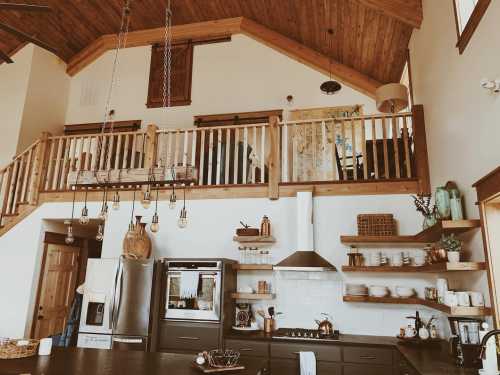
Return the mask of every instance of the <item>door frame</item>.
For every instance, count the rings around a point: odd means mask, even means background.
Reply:
[[[51,244],[69,246],[71,245],[65,244],[65,235],[58,233],[46,231],[44,234],[43,243],[43,249],[40,272],[38,278],[36,297],[32,313],[32,320],[30,330],[30,337],[34,337],[37,322],[40,300],[44,278],[44,274],[48,252],[48,245]],[[78,267],[77,276],[82,266],[83,258],[81,254],[84,247],[84,238],[75,237],[73,244],[70,246],[79,247]],[[78,288],[78,279],[76,285]]]

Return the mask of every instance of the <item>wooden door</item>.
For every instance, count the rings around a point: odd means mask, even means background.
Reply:
[[[35,313],[35,318],[33,334],[33,338],[43,338],[52,335],[62,333],[65,327],[70,308],[74,298],[78,273],[80,247],[74,246],[69,246],[60,244],[46,243],[45,246],[44,262],[39,289],[39,294],[38,301]]]

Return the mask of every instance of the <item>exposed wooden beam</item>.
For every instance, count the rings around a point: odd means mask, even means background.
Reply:
[[[298,42],[268,28],[256,22],[242,17],[174,26],[172,32],[173,41],[201,38],[219,38],[241,33],[254,39],[281,53],[314,69],[328,75],[331,67],[333,76],[347,85],[371,97],[375,97],[375,91],[382,83],[350,67],[330,59],[326,56]],[[109,50],[116,47],[116,35],[104,35],[88,46],[69,61],[66,73],[73,76]],[[130,32],[127,41],[127,47],[133,47],[149,45],[162,42],[164,38],[164,28],[156,28]]]
[[[357,0],[363,5],[380,11],[383,13],[409,25],[415,28],[420,28],[423,18],[422,0]]]
[[[382,84],[378,81],[350,67],[340,63],[334,60],[330,61],[328,57],[302,44],[249,19],[243,18],[241,26],[241,32],[246,35],[286,55],[291,58],[304,64],[320,72],[328,75],[331,67],[333,76],[352,88],[374,98],[376,89]]]
[[[242,17],[225,19],[174,26],[172,28],[172,38],[173,42],[184,40],[204,38],[218,38],[227,37],[239,32]],[[102,36],[86,47],[72,58],[68,63],[67,69],[67,73],[72,76],[76,74],[96,60],[107,51],[116,48],[117,36],[114,34]],[[134,47],[150,45],[157,43],[163,42],[165,32],[164,28],[154,28],[130,32],[127,38],[127,47]]]

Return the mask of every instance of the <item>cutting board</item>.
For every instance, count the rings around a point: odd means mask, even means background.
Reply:
[[[204,373],[210,374],[211,373],[216,373],[231,372],[245,370],[244,366],[239,365],[232,367],[222,368],[218,368],[210,367],[208,364],[200,365],[193,363],[193,366],[199,370]]]

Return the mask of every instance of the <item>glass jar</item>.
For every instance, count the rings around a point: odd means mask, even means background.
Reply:
[[[435,195],[436,205],[439,218],[445,220],[450,218],[451,213],[450,200],[450,196],[449,192],[444,188],[446,187],[437,187]]]
[[[462,220],[463,218],[462,201],[459,190],[457,189],[452,189],[450,192],[450,199],[451,219],[454,220]]]
[[[431,227],[437,223],[437,219],[435,214],[433,212],[432,214],[426,215],[424,215],[424,219],[423,224],[422,226],[424,230],[430,227]]]

